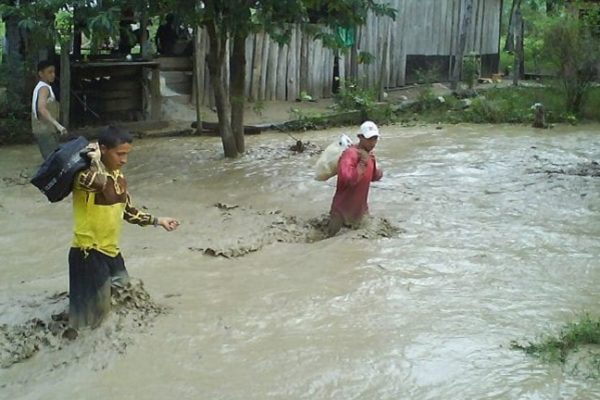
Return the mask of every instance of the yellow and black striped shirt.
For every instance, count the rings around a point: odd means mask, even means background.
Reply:
[[[85,250],[93,249],[112,257],[119,254],[118,243],[122,226],[123,219],[130,223],[145,226],[155,223],[156,219],[151,215],[136,208],[132,205],[131,198],[127,190],[127,183],[121,171],[106,172],[100,161],[92,163],[89,169],[83,170],[78,174],[74,183],[73,195],[74,232],[73,247]]]

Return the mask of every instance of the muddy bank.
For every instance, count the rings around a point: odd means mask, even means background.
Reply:
[[[122,354],[132,341],[134,331],[144,330],[151,324],[158,315],[167,312],[166,308],[154,302],[140,280],[134,280],[125,286],[112,288],[112,310],[100,327],[93,331],[86,329],[78,331],[68,326],[68,295],[66,291],[22,305],[23,308],[38,308],[29,312],[40,315],[21,323],[0,325],[0,368],[9,368],[14,364],[27,360],[40,351],[51,352],[58,352],[78,341],[85,341],[87,346],[92,341],[94,346],[87,348],[86,352],[103,351],[115,351]],[[66,354],[63,363],[75,362]],[[50,309],[63,311],[48,314]]]
[[[219,232],[231,232],[231,236],[221,235],[212,239],[204,247],[190,247],[190,251],[198,251],[210,256],[219,256],[227,258],[241,257],[260,250],[269,245],[276,243],[314,243],[328,238],[327,227],[329,218],[326,214],[317,218],[305,219],[294,216],[287,215],[280,210],[257,210],[252,208],[220,203],[215,204],[221,215],[219,226]],[[402,232],[402,229],[394,225],[384,218],[367,217],[360,226],[351,228],[347,227],[337,234],[356,240],[362,239],[371,240],[395,237]]]

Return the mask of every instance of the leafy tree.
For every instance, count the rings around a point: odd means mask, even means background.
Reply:
[[[546,30],[544,36],[544,50],[561,83],[561,87],[564,92],[566,111],[575,114],[579,114],[586,96],[597,74],[597,66],[600,62],[600,42],[595,35],[599,22],[597,17],[593,13],[588,17],[580,18],[567,12],[552,22]]]
[[[209,40],[209,53],[207,60],[211,83],[214,91],[220,130],[224,151],[226,157],[236,157],[245,151],[243,128],[244,115],[246,70],[245,43],[248,36],[254,32],[263,31],[282,44],[288,42],[291,36],[292,24],[299,24],[327,46],[333,48],[339,46],[335,35],[329,28],[337,26],[355,26],[364,24],[369,12],[395,17],[395,10],[384,4],[371,0],[337,0],[333,1],[317,0],[208,0],[200,1],[188,0],[170,0],[169,9],[187,9],[188,22],[192,25],[206,28]],[[230,67],[229,82],[223,74],[227,62]],[[316,12],[318,25],[310,24]],[[228,46],[231,46],[230,57],[226,59]]]
[[[353,27],[365,24],[368,14],[372,12],[381,16],[395,17],[395,10],[386,4],[373,0],[172,0],[104,0],[100,7],[96,0],[43,0],[19,5],[0,5],[0,15],[9,13],[18,17],[21,26],[36,36],[53,44],[60,38],[52,19],[59,11],[75,10],[73,25],[91,38],[95,48],[99,48],[107,39],[118,37],[121,10],[129,8],[140,11],[145,15],[156,15],[181,10],[178,14],[191,26],[205,28],[209,39],[207,64],[215,96],[221,136],[226,157],[236,157],[245,151],[243,124],[245,97],[244,90],[246,78],[245,41],[250,34],[263,30],[280,43],[286,43],[291,37],[292,24],[299,24],[327,46],[333,48],[339,46],[331,27]],[[230,74],[228,82],[224,72],[226,63],[230,64]],[[315,14],[320,25],[309,24]]]

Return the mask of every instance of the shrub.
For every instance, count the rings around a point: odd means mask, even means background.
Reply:
[[[341,81],[339,91],[334,96],[335,108],[340,111],[360,111],[362,115],[362,120],[372,120],[377,123],[382,124],[391,122],[394,116],[393,112],[389,104],[385,103],[378,103],[376,100],[376,93],[374,89],[366,89],[355,83],[348,81]]]
[[[24,65],[20,63],[8,61],[0,66],[0,86],[3,90],[0,93],[0,144],[21,143],[31,142],[33,138],[31,130],[29,103],[23,98],[22,94],[24,90],[22,86],[22,80],[13,78],[23,73]]]
[[[463,69],[462,71],[464,84],[465,82],[470,90],[471,90],[477,81],[480,69],[480,61],[479,57],[475,54],[470,54],[465,56],[463,60]]]
[[[600,60],[600,43],[593,35],[591,24],[585,19],[579,20],[569,14],[567,14],[552,23],[546,28],[544,38],[544,51],[560,80],[560,86],[565,98],[565,111],[577,115],[581,114],[588,92],[592,86],[596,73],[595,67]]]

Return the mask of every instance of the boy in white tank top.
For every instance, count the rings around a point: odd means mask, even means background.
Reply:
[[[32,101],[32,132],[37,141],[41,154],[45,160],[58,146],[59,142],[59,137],[67,135],[67,130],[56,120],[59,118],[60,110],[59,104],[50,85],[55,81],[55,66],[48,61],[41,61],[38,65],[38,75],[39,81],[33,92]]]

